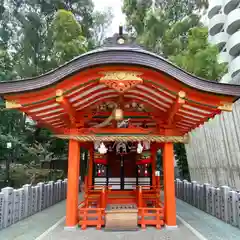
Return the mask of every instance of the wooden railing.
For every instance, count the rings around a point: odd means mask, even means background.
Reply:
[[[96,226],[97,229],[101,229],[105,224],[105,211],[107,204],[112,203],[114,198],[117,202],[119,204],[123,203],[123,199],[117,199],[119,198],[118,194],[123,195],[128,204],[130,198],[136,202],[138,209],[138,223],[142,228],[146,228],[147,225],[155,226],[159,230],[164,223],[164,209],[163,204],[160,200],[160,191],[161,187],[159,183],[154,186],[136,186],[136,189],[132,190],[131,195],[126,191],[112,191],[111,186],[100,186],[96,188],[96,186],[88,186],[86,181],[84,192],[85,190],[84,199],[79,205],[79,224],[83,230],[90,226]]]
[[[96,226],[97,229],[101,229],[101,227],[105,225],[105,212],[107,200],[107,191],[106,187],[99,188],[98,190],[91,190],[94,188],[90,187],[85,187],[85,197],[84,201],[80,202],[79,207],[79,224],[84,231],[88,226]]]
[[[150,189],[145,190],[144,187],[138,187],[136,191],[136,196],[138,208],[138,224],[141,225],[141,229],[145,229],[147,225],[155,226],[159,230],[164,223],[164,208],[162,203],[160,200],[160,192],[158,187],[152,187],[151,185]],[[151,205],[151,206],[155,206],[153,207],[148,207],[148,206],[149,201]]]
[[[147,225],[156,226],[157,229],[161,229],[161,226],[164,225],[164,221],[163,220],[164,216],[164,212],[163,208],[140,208],[142,207],[138,208],[138,224],[142,226],[140,227],[143,229],[145,229]]]

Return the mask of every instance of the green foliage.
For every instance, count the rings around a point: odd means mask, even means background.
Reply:
[[[174,56],[170,56],[169,59],[180,67],[191,73],[195,74],[195,75],[206,79],[211,80],[217,81],[225,74],[227,69],[225,64],[219,64],[217,61],[217,56],[219,52],[217,47],[213,46],[208,43],[208,32],[207,28],[201,27],[195,27],[190,30],[188,34],[188,40],[186,45],[184,49],[180,47],[183,50]],[[178,45],[181,45],[180,40]]]
[[[203,78],[216,81],[226,72],[226,66],[222,64],[218,64],[217,59],[218,50],[215,46],[211,46],[208,42],[207,29],[203,27],[200,20],[202,11],[203,13],[208,6],[208,0],[170,0],[156,1],[155,6],[152,5],[153,1],[128,0],[124,0],[123,11],[125,13],[129,32],[136,37],[137,41],[147,49],[157,53],[170,60],[178,66],[191,73]],[[188,178],[189,174],[185,148],[183,144],[175,144],[175,152],[179,167],[184,177]],[[160,167],[160,160],[158,160],[159,164]]]
[[[59,10],[56,14],[51,26],[50,31],[50,35],[52,39],[52,48],[50,57],[52,62],[56,61],[56,65],[60,65],[66,62],[83,53],[87,51],[87,43],[86,39],[82,34],[82,29],[80,24],[76,20],[71,12],[64,10]]]
[[[106,34],[106,31],[108,27],[111,23],[113,16],[111,12],[111,10],[110,8],[105,11],[106,12],[101,12],[97,11],[93,13],[94,24],[93,33],[93,41],[95,42],[95,46],[97,46],[97,47],[102,45]]]
[[[0,0],[0,81],[7,81],[18,78],[22,78],[36,76],[44,73],[70,60],[84,52],[97,46],[104,37],[105,32],[105,28],[109,23],[111,16],[108,12],[93,12],[94,8],[92,0],[20,0]],[[0,162],[5,162],[6,160],[23,165],[27,168],[33,169],[32,172],[38,171],[33,165],[40,164],[41,160],[67,159],[67,141],[51,137],[51,133],[47,129],[38,128],[35,123],[19,112],[13,110],[9,111],[2,109],[3,105],[0,98]],[[29,177],[24,176],[23,171],[19,166],[16,171],[9,175],[18,182],[22,183],[18,176],[22,175],[23,181],[29,181]],[[8,141],[13,145],[10,152],[6,147]],[[97,38],[99,32],[102,38]],[[42,179],[44,174],[40,174]]]

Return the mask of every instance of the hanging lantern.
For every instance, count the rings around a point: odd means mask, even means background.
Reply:
[[[101,171],[102,170],[98,169],[98,174],[96,175],[101,176]]]
[[[119,121],[123,119],[123,110],[121,109],[116,109],[115,112],[115,120]]]

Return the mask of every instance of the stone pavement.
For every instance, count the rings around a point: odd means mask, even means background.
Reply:
[[[240,229],[234,227],[198,209],[182,201],[177,199],[177,214],[185,221],[205,237],[206,239],[211,240],[240,240]]]
[[[34,240],[44,232],[65,216],[66,211],[65,207],[65,203],[66,201],[64,200],[48,208],[29,217],[12,225],[11,226],[0,231],[0,240]],[[80,200],[82,198],[82,194],[80,194],[79,196]]]
[[[177,208],[178,216],[184,220],[185,224],[178,220],[178,229],[170,230],[163,229],[159,231],[154,228],[147,228],[147,230],[141,230],[134,232],[106,232],[103,230],[98,231],[94,228],[90,228],[84,231],[78,230],[74,232],[67,232],[63,230],[64,220],[54,229],[46,235],[40,240],[73,240],[77,239],[82,240],[91,240],[95,239],[102,240],[112,240],[116,239],[131,240],[136,237],[138,240],[145,239],[152,240],[156,239],[167,240],[196,240],[200,239],[215,240],[240,240],[240,230],[225,223],[205,213],[200,210],[189,205],[177,199]],[[59,203],[17,223],[7,228],[0,231],[0,240],[34,240],[44,232],[46,231],[57,222],[65,216],[65,200]],[[195,235],[186,227],[186,223],[188,224],[203,236],[205,238],[200,238]]]
[[[199,240],[199,238],[195,236],[192,232],[179,221],[178,222],[178,228],[173,230],[168,230],[164,229],[160,230],[156,230],[155,228],[149,227],[145,230],[132,231],[122,232],[112,232],[101,230],[97,230],[94,228],[89,228],[86,230],[82,230],[79,228],[75,231],[70,232],[63,229],[64,223],[61,224],[51,232],[45,237],[40,240],[100,240],[136,240],[134,239],[141,240],[186,240],[184,239],[191,240]]]

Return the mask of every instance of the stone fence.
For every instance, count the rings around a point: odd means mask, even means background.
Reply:
[[[202,184],[204,185],[199,184],[195,181],[189,182],[187,180],[183,180],[175,179],[175,189],[176,197],[197,208],[219,219],[236,227],[240,228],[240,193],[232,190],[229,186],[223,186],[219,188],[215,188],[209,184]]]
[[[21,220],[45,209],[65,199],[66,199],[67,183],[67,179],[63,180],[59,180],[56,182],[51,181],[47,183],[38,183],[35,187],[28,184],[19,189],[14,189],[10,187],[3,188],[0,194],[0,229],[5,228]],[[80,189],[80,183],[79,185],[79,191]]]

